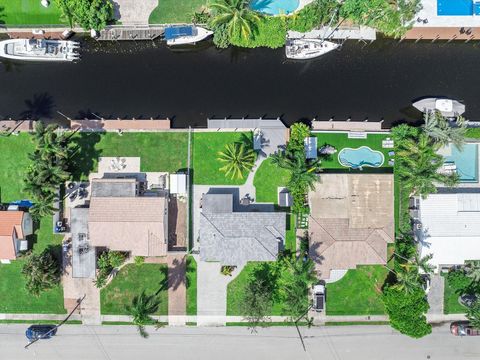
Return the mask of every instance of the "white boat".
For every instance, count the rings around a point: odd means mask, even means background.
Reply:
[[[443,116],[448,117],[456,117],[463,114],[465,111],[465,105],[456,100],[445,98],[424,98],[413,103],[414,107],[422,112],[433,111],[439,111]]]
[[[16,60],[31,61],[73,61],[80,58],[79,54],[76,52],[80,46],[78,42],[63,40],[31,39],[11,39],[9,40],[0,41],[0,57]]]
[[[164,35],[168,45],[173,45],[194,44],[205,39],[214,33],[212,31],[193,25],[181,26],[170,26],[165,28],[165,33]]]
[[[296,60],[316,58],[336,49],[340,46],[339,44],[329,41],[321,39],[306,39],[287,39],[285,49],[287,58]]]

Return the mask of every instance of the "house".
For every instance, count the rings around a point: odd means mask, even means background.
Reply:
[[[354,269],[358,265],[386,264],[388,260],[387,255],[387,248],[389,244],[394,242],[394,203],[393,174],[322,174],[321,183],[316,185],[316,190],[309,194],[311,216],[309,221],[310,243],[309,255],[315,263],[316,270],[321,279],[330,279],[331,271]]]
[[[27,250],[27,242],[26,237],[33,234],[33,223],[31,215],[29,213],[21,211],[0,211],[0,261],[3,263],[7,263],[17,258],[19,251]]]
[[[480,194],[479,189],[463,189],[459,188],[454,190],[440,189],[438,193],[429,195],[427,199],[419,199],[419,218],[420,224],[416,226],[415,232],[421,244],[421,255],[433,254],[430,264],[434,266],[436,272],[454,265],[464,264],[466,260],[475,260],[480,259]]]
[[[238,266],[244,265],[249,261],[275,261],[284,244],[286,228],[286,213],[282,212],[244,211],[234,211],[234,196],[230,194],[214,194],[208,193],[203,195],[202,202],[202,210],[200,216],[200,229],[199,233],[200,247],[200,257],[202,261],[219,262],[223,265]]]

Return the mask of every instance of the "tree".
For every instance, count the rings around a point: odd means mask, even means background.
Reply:
[[[437,143],[443,146],[453,143],[457,148],[462,149],[465,142],[465,139],[467,127],[467,123],[464,118],[460,116],[457,118],[455,126],[448,121],[439,111],[427,111],[424,115],[424,124],[422,127],[425,133]]]
[[[472,326],[478,329],[480,329],[480,301],[477,300],[472,306],[467,309],[466,315]]]
[[[266,279],[262,278],[251,278],[247,283],[244,288],[241,305],[240,306],[241,312],[249,324],[253,331],[260,324],[266,321],[272,312],[273,301],[272,300],[273,295],[272,292],[272,285],[268,283]]]
[[[306,138],[310,136],[310,128],[306,125],[302,123],[294,123],[290,128],[290,136],[289,141],[287,145],[287,149],[292,152],[296,152],[297,151],[305,153],[305,146],[304,142]]]
[[[145,329],[145,326],[151,324],[157,324],[158,322],[150,316],[157,312],[160,302],[156,295],[146,295],[146,294],[144,289],[141,294],[134,297],[131,305],[127,305],[126,308],[127,312],[133,317],[133,322],[137,327],[138,330],[141,337],[146,338],[149,336]]]
[[[244,39],[249,38],[256,32],[261,16],[249,9],[249,0],[216,0],[209,5],[210,10],[214,13],[211,25],[214,28],[220,25],[225,24],[227,27],[227,31],[230,39],[239,36]]]
[[[74,4],[72,0],[55,0],[55,3],[60,10],[61,14],[61,18],[67,21],[68,21],[70,28],[73,28],[74,22],[74,11],[75,9]]]
[[[465,266],[466,274],[467,276],[472,279],[473,282],[480,282],[480,261],[476,260],[478,261],[470,261],[466,262],[466,268]]]
[[[61,12],[63,18],[67,19],[71,28],[75,22],[88,31],[92,29],[99,31],[103,29],[113,17],[113,5],[111,1],[107,0],[55,0],[55,1]]]
[[[433,258],[433,254],[428,254],[422,257],[416,251],[413,261],[414,265],[425,274],[432,274],[434,271],[434,266],[433,266],[429,263],[432,258]]]
[[[397,282],[391,286],[398,290],[404,291],[406,293],[410,294],[414,292],[421,287],[420,284],[418,270],[416,267],[412,267],[407,264],[404,264],[398,268],[401,270],[395,272]]]
[[[251,171],[255,161],[255,154],[252,149],[246,147],[245,143],[235,143],[231,144],[227,144],[224,151],[217,152],[219,156],[217,159],[225,165],[218,170],[225,172],[225,176],[231,176],[231,179],[237,178],[238,179],[243,179],[243,173]]]
[[[38,220],[43,217],[46,216],[53,214],[54,212],[58,210],[53,204],[54,202],[54,196],[50,195],[47,195],[49,196],[43,198],[39,198],[34,204],[30,211],[29,211],[31,215],[34,219]]]
[[[423,290],[419,288],[409,293],[406,292],[391,286],[387,286],[384,291],[383,300],[392,327],[404,334],[414,338],[419,338],[431,333],[431,325],[427,323],[427,320],[425,315],[429,308],[428,302],[426,300],[425,294]]]
[[[28,256],[22,269],[22,273],[25,277],[26,281],[26,288],[29,293],[35,296],[39,296],[41,292],[48,290],[59,284],[60,280],[60,270],[58,262],[56,260],[48,250],[44,250],[40,255],[32,254]]]

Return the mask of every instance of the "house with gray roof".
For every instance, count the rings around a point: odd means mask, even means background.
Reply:
[[[238,266],[244,265],[249,261],[276,261],[279,252],[284,246],[286,227],[286,212],[234,211],[234,198],[232,194],[212,194],[208,193],[203,195],[202,202],[202,211],[200,217],[200,257],[202,261],[219,262],[223,265]]]

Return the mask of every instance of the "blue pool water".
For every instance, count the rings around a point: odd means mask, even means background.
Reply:
[[[299,0],[252,0],[250,3],[250,9],[266,14],[270,15],[289,14],[293,12],[298,8],[299,4]]]
[[[474,14],[479,16],[480,12],[480,4],[476,3],[476,1],[470,0],[437,0],[437,15],[442,16],[470,16]]]
[[[461,151],[456,147],[452,145],[451,154],[452,155],[444,156],[446,162],[454,162],[456,166],[456,170],[461,182],[478,182],[478,144],[465,144]]]
[[[380,167],[384,162],[384,155],[380,152],[372,149],[366,146],[363,146],[355,149],[349,148],[345,148],[340,151],[338,155],[338,159],[341,165],[346,167],[350,167],[356,169],[364,166],[371,167]]]

